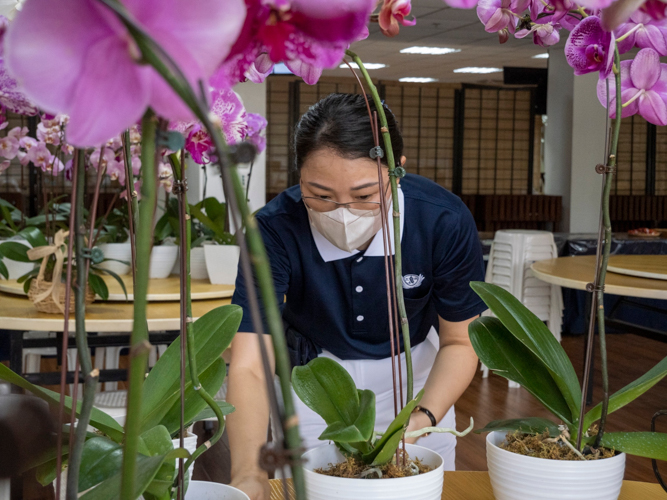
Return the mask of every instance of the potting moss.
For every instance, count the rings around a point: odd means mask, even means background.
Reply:
[[[548,432],[538,435],[523,434],[518,432],[506,434],[506,441],[499,446],[503,449],[518,454],[537,458],[541,458],[555,460],[565,460],[576,461],[583,460],[572,449],[561,442],[550,437]],[[587,447],[583,453],[584,460],[594,460],[613,457],[617,453],[612,449],[603,448],[595,449]]]
[[[362,461],[350,456],[345,462],[334,464],[329,464],[328,468],[323,468],[315,469],[314,472],[324,475],[345,478],[362,478],[363,474],[365,479],[379,479],[377,472],[378,469],[382,474],[381,478],[399,478],[422,474],[431,471],[432,468],[424,464],[417,458],[412,459],[408,457],[406,461],[406,465],[396,465],[396,457],[390,463],[379,466],[372,466],[367,464]]]

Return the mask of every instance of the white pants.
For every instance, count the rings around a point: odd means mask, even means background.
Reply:
[[[352,377],[358,389],[371,389],[376,394],[376,416],[375,429],[383,433],[394,418],[393,387],[391,365],[391,358],[376,360],[341,360],[326,350],[319,356],[333,359],[342,365]],[[433,329],[426,340],[412,349],[412,354],[415,396],[424,386],[438,352],[437,343],[437,335]],[[322,418],[302,403],[300,399],[293,393],[294,399],[299,420],[299,428],[306,450],[324,444],[318,438],[327,426]],[[455,470],[455,455],[456,437],[450,434],[434,434],[418,439],[417,444],[438,452],[444,458],[444,470]],[[442,427],[455,428],[456,424],[454,407],[452,406],[437,426]],[[401,360],[403,379],[403,393],[405,398],[407,384],[406,379],[405,355],[401,354]]]

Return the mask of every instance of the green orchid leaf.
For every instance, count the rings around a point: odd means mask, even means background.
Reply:
[[[579,417],[581,398],[581,390],[576,373],[566,353],[558,341],[541,320],[531,312],[518,300],[507,291],[496,285],[482,282],[472,282],[471,287],[484,301],[493,313],[517,339],[534,354],[549,371],[559,389],[569,408],[569,414],[564,420],[572,422]]]
[[[483,363],[496,374],[520,384],[535,397],[558,418],[570,425],[572,424],[570,409],[560,389],[553,379],[549,370],[539,358],[513,335],[499,319],[486,316],[477,319],[469,325],[469,334],[473,348]]]
[[[411,415],[414,409],[425,393],[423,388],[412,401],[408,402],[391,423],[382,437],[376,444],[374,449],[369,453],[362,455],[362,459],[367,463],[379,464],[388,462],[395,451],[396,447],[393,443],[400,441]],[[384,456],[389,458],[384,462],[380,462],[377,457],[381,454],[384,460]],[[400,434],[397,439],[396,434]]]
[[[195,206],[191,206],[190,210],[193,217],[200,222],[208,229],[214,233],[218,238],[222,238],[225,234],[224,229],[224,223],[222,226],[218,224],[209,218],[202,210]]]
[[[56,479],[56,472],[57,462],[55,458],[49,461],[39,465],[35,469],[35,477],[39,484],[43,486],[47,486],[52,484]],[[68,462],[67,459],[68,455],[64,453],[62,461],[62,466],[66,466]]]
[[[20,283],[25,283],[29,278],[37,276],[39,273],[39,267],[35,267],[35,268],[18,278],[17,282]]]
[[[173,460],[177,458],[186,458],[190,455],[186,450],[178,449],[164,455],[160,455],[149,457],[141,455],[137,457],[136,467],[135,488],[133,498],[139,497],[147,488],[158,472],[163,463],[167,460]],[[119,473],[107,479],[98,485],[93,489],[80,496],[80,500],[116,500],[120,498],[121,478],[121,474]]]
[[[162,423],[162,419],[167,415],[180,395],[180,338],[177,338],[159,359],[145,380],[143,393],[141,429],[146,430]],[[229,347],[230,343],[238,328],[242,317],[242,309],[235,305],[226,305],[211,310],[197,320],[193,324],[196,347],[195,357],[198,369],[202,374],[217,360],[221,359],[222,352]],[[204,407],[200,407],[192,416],[193,419]],[[189,360],[186,359],[186,374],[189,369]]]
[[[13,231],[16,232],[18,229],[16,225],[13,220],[12,215],[13,210],[11,210],[7,206],[3,204],[4,205],[0,205],[0,211],[2,212],[4,219]],[[12,206],[12,208],[16,208],[14,207]]]
[[[58,408],[60,399],[59,393],[34,385],[2,364],[0,364],[0,379],[15,385],[30,392],[41,399],[45,401],[52,407]],[[90,425],[106,434],[112,439],[117,442],[122,442],[124,435],[123,427],[110,416],[97,408],[92,407]],[[65,396],[64,404],[66,417],[71,415],[72,403],[71,397]],[[77,403],[76,415],[78,416],[81,408],[81,403],[80,399]]]
[[[26,227],[16,234],[28,241],[33,248],[48,245],[48,242],[44,234],[38,228],[34,227]]]
[[[337,422],[343,422],[346,426],[353,425],[359,416],[360,408],[359,394],[352,378],[346,370],[334,360],[324,357],[319,357],[310,361],[307,365],[294,367],[292,374],[292,382],[294,390],[303,403],[322,417],[329,426]]]
[[[126,286],[122,278],[116,273],[107,269],[100,268],[96,267],[95,270],[102,273],[106,274],[114,278],[119,284],[124,293],[126,300],[128,297]],[[130,264],[123,261],[117,261],[128,265]]]
[[[346,426],[343,421],[339,420],[328,426],[323,433],[319,436],[318,440],[327,440],[334,441],[337,443],[353,443],[360,442],[365,440],[359,429],[354,425]]]
[[[7,241],[0,244],[0,251],[3,256],[11,260],[20,262],[29,263],[34,262],[28,258],[27,252],[30,248],[24,244],[14,241]]]
[[[119,473],[121,469],[123,449],[121,445],[113,441],[103,437],[96,437],[86,441],[83,450],[79,475],[79,492],[85,491],[113,476]]]
[[[354,423],[355,426],[363,437],[363,441],[370,441],[374,436],[374,431],[376,414],[375,397],[375,393],[370,390],[358,390],[360,405],[359,415]]]
[[[6,279],[9,279],[9,275],[8,270],[2,259],[2,255],[0,253],[0,275]]]
[[[202,386],[209,394],[214,395],[219,391],[223,384],[226,373],[226,366],[223,358],[218,358],[207,368],[202,372],[199,373],[199,380]],[[197,416],[208,407],[206,402],[196,392],[188,375],[185,388],[185,420],[186,426],[193,422]],[[160,421],[160,424],[166,427],[171,435],[176,434],[180,428],[180,392],[170,399],[171,405],[166,413]]]
[[[213,221],[217,224],[221,225],[223,229],[226,217],[226,204],[221,202],[217,199],[213,197],[208,197],[203,200],[203,206],[206,211],[207,216]]]
[[[503,432],[517,432],[536,435],[548,431],[550,436],[555,437],[561,434],[558,425],[548,419],[533,417],[531,418],[526,418],[502,420],[496,420],[489,423],[483,428],[473,431],[477,434],[496,431]]]
[[[628,404],[636,399],[659,382],[667,375],[667,357],[665,357],[650,370],[641,377],[626,386],[612,395],[609,400],[608,413],[611,413]],[[600,419],[602,405],[598,404],[584,416],[584,429],[587,430],[596,421]]]
[[[633,455],[659,460],[667,461],[667,433],[649,432],[606,432],[602,438],[602,445],[607,448]]]
[[[146,431],[141,436],[149,452],[149,456],[164,455],[175,449],[169,432],[166,427],[160,425]],[[145,491],[157,497],[162,496],[169,491],[173,483],[176,469],[176,464],[172,459],[164,462]]]
[[[376,448],[377,452],[372,460],[371,465],[376,466],[380,466],[390,462],[395,454],[398,447],[401,442],[404,431],[400,429],[388,437],[383,444],[383,445]]]
[[[207,406],[195,416],[192,422],[196,422],[204,420],[211,418],[217,418],[214,412],[211,408]],[[216,401],[217,405],[225,416],[230,414],[235,411],[235,407],[229,403],[222,401]]]
[[[103,279],[99,276],[91,272],[88,276],[88,281],[89,285],[98,297],[99,296],[102,300],[107,300],[109,296],[109,291],[107,286]]]

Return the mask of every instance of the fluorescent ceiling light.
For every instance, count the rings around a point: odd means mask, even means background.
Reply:
[[[453,73],[468,73],[483,74],[499,72],[504,71],[500,68],[484,67],[465,67],[463,68],[455,69]]]
[[[363,63],[365,68],[369,70],[379,69],[387,67],[387,65],[379,63]],[[359,69],[358,65],[354,62],[351,62],[350,65],[355,69]],[[347,64],[344,63],[339,66],[339,68],[346,69],[348,68]]]
[[[542,53],[540,54],[539,54],[532,56],[532,58],[539,59],[547,59],[549,58],[549,54],[547,53]]]
[[[438,47],[414,46],[400,50],[400,53],[413,54],[438,55],[461,52],[461,49],[448,48]]]
[[[433,78],[421,77],[406,77],[398,79],[400,80],[398,81],[402,82],[423,83],[436,82],[439,80]]]

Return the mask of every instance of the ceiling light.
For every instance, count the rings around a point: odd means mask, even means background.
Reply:
[[[272,72],[272,74],[284,75],[285,74],[293,74],[289,69],[284,63],[278,63],[274,65]]]
[[[400,53],[413,54],[436,55],[442,55],[444,54],[461,52],[461,49],[448,48],[438,47],[414,46],[400,50]]]
[[[380,63],[363,63],[364,67],[368,70],[370,70],[379,69],[387,67],[387,65]],[[354,62],[351,62],[350,65],[355,69],[359,69],[358,65]],[[346,69],[348,68],[347,64],[343,63],[338,67],[342,69]]]
[[[402,82],[423,83],[436,82],[439,80],[433,78],[421,77],[406,77],[398,79],[400,80],[398,81]]]
[[[463,68],[455,69],[453,73],[464,73],[485,74],[499,72],[504,71],[500,68],[484,67],[465,67]]]
[[[547,53],[542,53],[540,54],[539,54],[532,56],[532,58],[537,59],[547,59],[549,58],[549,54]]]

